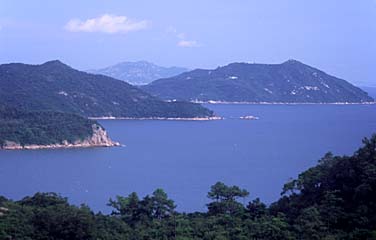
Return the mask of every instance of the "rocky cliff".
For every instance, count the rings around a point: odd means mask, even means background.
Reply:
[[[93,133],[91,136],[86,138],[82,140],[78,140],[72,143],[70,143],[66,140],[60,143],[51,144],[47,145],[22,145],[18,143],[11,141],[6,141],[2,149],[14,150],[33,149],[47,149],[64,148],[68,148],[91,147],[105,147],[120,146],[120,143],[111,140],[108,135],[106,131],[100,126],[96,124],[92,124]]]

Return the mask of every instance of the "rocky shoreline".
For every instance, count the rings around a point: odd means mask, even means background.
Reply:
[[[120,146],[120,143],[111,140],[104,129],[100,126],[96,124],[92,124],[93,131],[93,135],[83,140],[78,140],[73,143],[69,143],[68,141],[64,141],[61,143],[42,145],[33,144],[29,145],[22,145],[18,143],[10,141],[6,141],[4,145],[0,149],[9,150],[27,150],[48,149],[71,148],[78,148],[101,147],[109,147]]]

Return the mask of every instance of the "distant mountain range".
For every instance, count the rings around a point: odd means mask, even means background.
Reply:
[[[184,72],[188,71],[188,69],[180,67],[162,67],[146,61],[139,61],[135,62],[122,62],[102,69],[92,70],[88,70],[87,72],[96,74],[100,74],[104,75],[125,81],[133,85],[144,85],[161,78],[166,78],[170,77],[175,76]]]
[[[357,103],[374,101],[366,92],[354,86],[346,81],[327,74],[324,72],[295,60],[290,60],[280,64],[260,64],[234,63],[212,70],[208,70],[198,69],[183,73],[177,76],[157,80],[140,88],[153,95],[165,99],[173,100],[202,101],[247,102],[274,102],[297,103],[325,103],[346,102]]]
[[[91,74],[73,69],[59,61],[55,60],[39,65],[30,65],[18,63],[4,64],[0,66],[0,104],[6,106],[28,111],[53,111],[73,113],[88,117],[101,117],[105,116],[122,117],[132,117],[136,118],[145,117],[158,117],[181,118],[202,117],[211,116],[212,112],[200,105],[186,102],[165,102],[125,82],[101,75]]]

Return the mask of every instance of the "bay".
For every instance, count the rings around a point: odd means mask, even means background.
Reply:
[[[109,198],[118,195],[127,195],[135,190],[141,196],[152,193],[156,188],[163,188],[176,203],[180,211],[203,211],[207,202],[206,195],[211,185],[218,181],[236,185],[247,189],[251,195],[246,201],[258,197],[269,204],[278,199],[283,185],[291,178],[295,178],[301,172],[314,165],[326,152],[331,151],[335,154],[352,154],[361,144],[362,137],[369,137],[376,132],[376,105],[205,105],[226,119],[214,121],[109,120],[100,121],[113,139],[126,145],[125,147],[105,148],[13,151],[0,151],[0,194],[9,198],[18,199],[36,192],[57,192],[66,197],[74,204],[86,203],[96,211],[110,211],[106,206]],[[260,120],[242,120],[238,117],[247,115],[257,116]]]

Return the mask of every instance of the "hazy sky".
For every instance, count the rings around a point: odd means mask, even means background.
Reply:
[[[102,67],[122,61],[146,60],[165,66],[182,66],[192,68],[212,68],[236,61],[268,63],[279,63],[291,58],[296,59],[357,84],[376,85],[376,0],[220,0],[148,0],[89,1],[69,0],[60,1],[24,0],[0,0],[0,63],[17,62],[40,63],[57,58],[78,69],[86,69]]]

